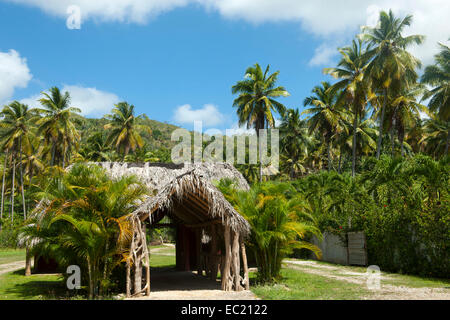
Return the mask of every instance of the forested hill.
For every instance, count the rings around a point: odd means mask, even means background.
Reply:
[[[150,119],[145,116],[144,117],[135,119],[137,124],[146,126],[151,129],[151,133],[146,132],[145,130],[139,132],[143,139],[146,150],[153,150],[163,148],[170,148],[176,143],[171,141],[171,135],[173,131],[179,127],[171,124],[165,123]],[[105,139],[108,134],[108,130],[103,127],[110,122],[104,118],[86,118],[81,116],[77,116],[77,130],[78,128],[81,136],[81,146],[85,145],[90,137],[94,136],[97,133],[101,133]]]

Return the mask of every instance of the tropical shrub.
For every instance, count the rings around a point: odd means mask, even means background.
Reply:
[[[354,178],[348,174],[339,174],[335,172],[322,172],[299,179],[293,183],[300,197],[304,199],[304,205],[317,222],[320,230],[340,235],[342,240],[346,241],[345,234],[350,231],[365,231],[367,241],[369,263],[379,265],[382,270],[441,277],[446,277],[450,272],[450,245],[449,170],[448,157],[438,162],[425,155],[417,155],[408,159],[383,156],[378,161],[374,158],[366,158],[362,165],[363,172]]]
[[[278,183],[269,182],[253,186],[250,191],[238,191],[234,190],[232,181],[222,180],[218,187],[235,207],[238,212],[246,218],[252,228],[247,244],[254,255],[258,268],[258,281],[263,282],[273,282],[280,278],[281,262],[295,249],[306,249],[310,250],[320,257],[321,253],[319,248],[303,240],[307,236],[313,234],[320,237],[321,233],[317,227],[314,219],[304,208],[304,201],[297,197],[295,189],[288,183]]]
[[[56,260],[62,268],[72,264],[80,266],[82,273],[89,284],[89,297],[96,295],[102,295],[110,286],[109,276],[115,268],[129,256],[128,244],[132,235],[132,229],[131,224],[127,218],[136,207],[137,201],[142,199],[146,190],[138,181],[136,177],[130,176],[111,180],[99,166],[77,164],[72,167],[69,172],[52,178],[41,196],[42,202],[32,214],[25,227],[21,228],[20,244],[31,246],[31,253],[38,255],[43,255]]]

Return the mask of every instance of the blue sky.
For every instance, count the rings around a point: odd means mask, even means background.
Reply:
[[[205,0],[190,3],[186,0],[170,0],[163,5],[173,2],[171,6],[160,8],[161,2],[141,0],[131,4],[123,0],[123,7],[113,7],[105,13],[86,1],[70,1],[81,6],[82,24],[80,30],[69,30],[66,26],[67,13],[61,2],[49,8],[49,1],[31,0],[0,0],[0,61],[13,76],[0,79],[0,104],[16,99],[33,105],[40,92],[54,85],[69,90],[74,98],[72,102],[88,116],[98,117],[108,112],[118,100],[135,104],[137,114],[144,113],[153,119],[192,128],[188,120],[196,118],[203,119],[206,126],[222,129],[236,127],[237,120],[232,103],[231,85],[243,78],[245,68],[257,62],[263,66],[270,64],[272,71],[280,70],[279,84],[286,87],[292,96],[279,99],[289,108],[301,107],[303,100],[320,81],[333,79],[322,74],[322,68],[333,65],[337,59],[335,47],[347,44],[358,31],[359,26],[374,19],[369,4],[361,7],[366,16],[340,24],[324,18],[322,22],[331,24],[330,31],[300,13],[291,17],[289,12],[274,12],[275,18],[267,17],[266,9],[256,16],[244,15],[245,11],[253,12],[254,1],[246,0],[247,5],[241,8],[229,7],[221,2],[204,4]],[[429,44],[429,49],[417,53],[426,61],[431,61],[433,46]],[[318,17],[325,7],[311,8]],[[293,6],[291,11],[301,8],[291,1],[283,0]],[[400,12],[408,8],[396,8]],[[433,18],[434,11],[427,15]],[[141,8],[136,3],[143,3]]]

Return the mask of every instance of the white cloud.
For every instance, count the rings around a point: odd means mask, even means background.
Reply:
[[[339,39],[346,41],[355,34],[359,32],[359,26],[367,24],[374,25],[377,20],[379,10],[387,10],[391,8],[398,15],[414,14],[413,26],[408,30],[412,33],[423,34],[427,36],[425,44],[411,50],[425,63],[432,63],[434,54],[438,51],[436,41],[445,42],[450,34],[450,25],[448,21],[448,14],[450,10],[450,0],[399,0],[394,2],[390,0],[346,0],[344,4],[340,1],[320,0],[310,1],[288,0],[144,0],[23,0],[9,0],[9,1],[38,7],[50,14],[67,18],[67,8],[71,5],[76,5],[81,8],[82,20],[111,21],[139,23],[146,23],[150,18],[162,13],[191,4],[199,4],[209,11],[218,11],[223,17],[231,19],[238,19],[254,23],[285,21],[298,22],[302,29],[327,42],[334,42]],[[323,53],[312,58],[318,61],[326,61],[327,54]]]
[[[193,125],[194,121],[201,121],[204,127],[211,127],[219,125],[224,123],[225,116],[221,113],[215,105],[209,104],[204,104],[203,108],[197,109],[192,109],[191,105],[186,104],[176,108],[174,115],[174,120],[176,123],[183,124]]]
[[[16,88],[25,88],[28,84],[32,77],[25,58],[22,58],[18,52],[14,50],[10,50],[9,52],[0,52],[0,103],[4,103],[13,96],[14,92]]]
[[[335,58],[336,57],[338,53],[337,48],[339,46],[331,46],[327,43],[322,43],[320,46],[315,49],[315,51],[314,55],[311,59],[308,64],[313,67],[318,66],[322,66],[333,65],[334,63],[333,58]]]
[[[117,104],[120,100],[118,96],[114,94],[105,91],[101,91],[95,88],[88,88],[72,85],[65,85],[62,90],[70,92],[71,98],[71,104],[76,107],[81,109],[83,115],[96,116],[102,116],[105,114],[110,112],[115,104]]]
[[[244,135],[255,135],[256,133],[256,132],[253,128],[249,129],[248,130],[246,125],[240,127],[238,123],[235,123],[232,127],[232,128],[226,130],[226,134],[227,136]]]
[[[81,10],[81,15],[82,21],[93,19],[93,20],[110,22],[111,21],[120,22],[145,23],[151,17],[172,9],[178,7],[187,5],[190,0],[8,0],[12,2],[41,8],[45,12],[57,16],[67,18],[68,16],[67,10],[71,6],[78,6]]]
[[[88,88],[75,85],[65,85],[61,90],[61,92],[69,91],[71,98],[71,106],[81,109],[84,116],[91,116],[95,117],[102,116],[110,112],[115,104],[117,104],[120,100],[118,96],[112,93],[101,91],[95,88]],[[43,97],[39,94],[28,98],[22,99],[21,102],[30,106],[31,107],[40,107],[38,100]]]

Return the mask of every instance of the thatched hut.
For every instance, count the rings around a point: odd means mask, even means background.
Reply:
[[[197,270],[198,274],[215,280],[220,270],[222,289],[228,291],[234,290],[239,291],[249,287],[247,260],[244,242],[250,231],[250,225],[231,205],[213,183],[223,178],[230,178],[235,180],[238,188],[246,190],[250,187],[244,178],[233,166],[226,163],[208,163],[179,165],[147,163],[143,164],[103,162],[98,164],[106,170],[112,178],[131,174],[137,176],[151,191],[147,198],[132,214],[134,229],[130,250],[130,259],[127,263],[127,296],[146,294],[150,295],[150,282],[149,250],[145,240],[146,228],[156,227],[164,216],[169,216],[177,230],[176,243],[176,265],[178,270],[188,271]]]

